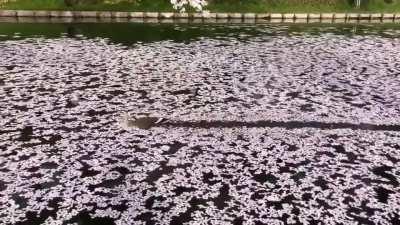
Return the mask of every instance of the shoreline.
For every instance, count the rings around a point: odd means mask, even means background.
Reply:
[[[400,23],[400,13],[187,13],[165,12],[129,12],[107,11],[56,11],[34,10],[0,10],[0,18],[55,18],[78,19],[82,18],[101,19],[145,19],[168,20],[178,20],[182,19],[187,20],[202,20],[231,21],[242,22],[249,21],[272,22],[280,21],[281,22],[326,22],[332,23],[352,22],[385,22]]]

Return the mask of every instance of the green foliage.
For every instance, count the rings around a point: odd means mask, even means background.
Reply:
[[[226,12],[289,12],[321,12],[344,11],[351,10],[351,5],[345,0],[212,0],[208,7],[211,11]]]
[[[360,12],[364,11],[369,12],[400,12],[400,0],[362,0],[362,5],[360,9],[354,9],[354,0],[209,0],[209,4],[205,9],[214,12],[254,12],[258,13],[267,12],[339,12],[357,11]],[[7,3],[3,3],[3,8],[9,9],[54,10],[100,10],[123,11],[174,11],[169,0],[14,0]]]
[[[173,8],[169,0],[17,0],[14,2],[5,3],[5,5],[1,8],[10,9],[40,10],[94,10],[125,11],[173,11]]]
[[[384,12],[388,11],[389,12],[399,12],[400,10],[400,0],[362,0],[361,3],[361,10],[368,11],[376,11],[380,12],[380,11]]]

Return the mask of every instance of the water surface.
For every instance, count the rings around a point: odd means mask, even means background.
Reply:
[[[400,100],[400,27],[393,25],[366,26],[356,25],[252,25],[132,24],[19,24],[1,23],[0,28],[0,215],[0,224],[289,224],[399,224]]]

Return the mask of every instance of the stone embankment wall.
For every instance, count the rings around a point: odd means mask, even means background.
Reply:
[[[0,17],[24,17],[57,18],[97,18],[102,19],[125,18],[154,19],[165,19],[169,20],[174,19],[215,20],[225,21],[223,20],[243,21],[269,21],[274,22],[278,21],[289,22],[340,22],[353,21],[376,22],[400,22],[400,14],[390,13],[307,13],[287,13],[283,14],[279,13],[265,13],[261,14],[251,13],[186,13],[160,12],[121,12],[99,11],[41,11],[19,10],[0,10]]]

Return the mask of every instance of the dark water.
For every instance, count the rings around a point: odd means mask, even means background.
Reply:
[[[152,224],[399,224],[400,172],[400,25],[393,24],[365,25],[322,25],[318,24],[264,25],[92,23],[47,24],[43,23],[0,23],[0,224],[15,225],[61,224],[97,225]]]
[[[241,24],[154,24],[128,23],[61,23],[0,23],[0,40],[6,40],[12,38],[43,37],[48,38],[56,38],[62,36],[73,37],[82,35],[88,38],[106,38],[116,43],[131,44],[139,42],[149,42],[170,40],[182,42],[186,42],[203,38],[213,38],[224,39],[232,37],[242,39],[257,36],[304,35],[302,34],[317,35],[324,33],[329,33],[348,36],[359,35],[376,35],[386,37],[398,37],[400,34],[400,24],[376,24],[370,25],[364,24],[284,24],[272,25],[261,24],[257,25]]]

